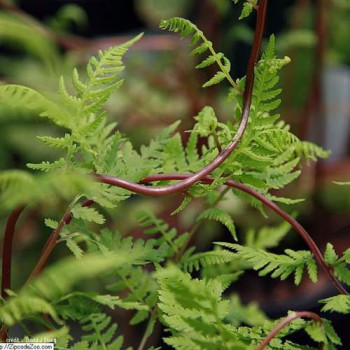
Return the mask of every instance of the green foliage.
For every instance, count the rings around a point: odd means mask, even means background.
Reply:
[[[206,280],[192,279],[190,275],[182,272],[172,265],[164,269],[158,269],[157,278],[160,286],[159,295],[159,307],[163,314],[161,320],[168,328],[170,335],[164,339],[167,344],[178,350],[187,349],[254,349],[271,329],[276,325],[278,321],[269,321],[254,305],[248,306],[250,315],[258,317],[254,320],[250,318],[247,323],[255,323],[251,327],[239,326],[240,322],[247,320],[245,312],[241,319],[239,310],[235,315],[235,308],[230,315],[228,300],[223,300],[222,296],[223,290],[221,283],[216,279]],[[270,343],[272,349],[288,349],[305,348],[286,340],[281,339],[287,335],[302,329],[306,330],[316,342],[325,342],[334,348],[333,344],[339,345],[340,341],[328,321],[324,320],[326,326],[324,330],[320,328],[314,323],[301,320],[296,320],[286,328]],[[239,305],[236,300],[233,305]],[[305,349],[313,349],[306,346]]]
[[[169,228],[169,225],[164,221],[158,218],[153,214],[149,212],[143,211],[138,213],[138,220],[140,225],[145,228],[144,233],[150,235],[160,234],[162,238],[158,238],[159,242],[168,244],[170,248],[169,253],[169,257],[170,257],[177,253],[186,241],[189,233],[184,233],[179,237],[176,228]]]
[[[322,311],[326,311],[343,313],[347,314],[350,313],[350,296],[346,295],[337,295],[335,296],[320,300],[320,303],[325,304],[322,309]]]
[[[170,19],[161,21],[160,26],[161,29],[167,29],[173,32],[178,32],[181,34],[181,38],[185,38],[191,35],[190,45],[193,46],[200,43],[200,45],[196,47],[191,51],[191,55],[203,54],[209,51],[209,56],[196,66],[197,69],[205,68],[216,63],[220,70],[209,80],[202,87],[209,87],[218,84],[224,80],[227,79],[235,89],[239,90],[239,88],[230,75],[231,65],[230,61],[221,52],[217,53],[214,51],[212,42],[208,40],[200,29],[194,24],[188,20],[176,17]]]
[[[283,221],[279,226],[263,227],[257,231],[253,230],[249,230],[245,235],[245,245],[252,248],[257,249],[264,249],[273,248],[279,245],[280,241],[286,236],[290,229],[290,223]]]
[[[202,253],[199,253],[188,256],[184,255],[181,260],[183,268],[189,272],[197,271],[204,267],[211,265],[221,264],[229,262],[233,259],[234,254],[228,251],[224,250],[213,250],[215,251],[210,251]]]
[[[57,49],[50,39],[39,29],[29,21],[25,21],[7,13],[1,11],[0,16],[0,35],[1,41],[6,43],[8,45],[16,48],[21,47],[36,56],[47,64],[50,65],[57,55]]]
[[[299,284],[305,269],[312,282],[317,282],[317,267],[311,252],[286,249],[284,254],[272,253],[266,250],[277,247],[291,228],[288,223],[247,232],[244,245],[223,242],[212,251],[197,250],[190,244],[197,230],[209,220],[217,221],[228,229],[233,239],[237,240],[234,220],[224,206],[216,206],[228,194],[220,189],[228,179],[243,183],[276,202],[294,204],[301,200],[278,197],[273,190],[280,190],[298,178],[302,159],[309,161],[327,157],[329,153],[311,143],[299,140],[285,123],[279,120],[278,108],[280,104],[279,71],[290,61],[288,57],[280,59],[275,56],[275,40],[273,35],[261,59],[255,67],[255,78],[249,119],[246,131],[232,155],[209,175],[213,178],[212,184],[198,183],[186,190],[184,199],[172,216],[188,208],[193,227],[182,226],[181,215],[175,228],[148,210],[138,211],[137,220],[142,231],[138,239],[107,228],[97,229],[98,225],[110,224],[117,204],[121,205],[133,194],[129,191],[97,182],[93,174],[107,174],[137,184],[149,175],[198,172],[215,159],[221,150],[231,143],[240,126],[243,104],[242,92],[245,86],[245,77],[235,82],[230,75],[231,65],[223,53],[216,53],[212,44],[195,24],[178,17],[161,21],[161,28],[180,33],[183,38],[191,36],[192,55],[206,55],[196,68],[200,69],[217,65],[219,70],[203,86],[208,87],[227,79],[232,86],[227,99],[234,103],[234,116],[226,124],[220,121],[212,107],[206,106],[194,118],[194,125],[185,144],[175,121],[147,144],[135,149],[129,139],[118,130],[116,123],[110,123],[103,106],[123,83],[124,66],[122,60],[127,51],[142,35],[123,44],[100,52],[88,61],[85,78],[75,68],[71,83],[60,77],[58,97],[17,85],[0,85],[0,107],[14,106],[31,111],[29,115],[47,118],[62,129],[60,136],[39,136],[40,141],[57,152],[57,160],[26,164],[30,170],[42,173],[34,175],[30,171],[12,170],[0,172],[1,207],[7,211],[25,203],[34,208],[44,204],[52,207],[63,201],[69,203],[64,218],[45,219],[46,226],[53,230],[59,228],[57,245],[65,244],[73,256],[45,268],[41,274],[18,292],[8,291],[9,298],[0,304],[0,317],[3,324],[10,327],[19,324],[25,329],[28,320],[51,329],[61,348],[117,350],[123,347],[123,338],[110,311],[119,308],[130,311],[129,325],[144,327],[145,331],[140,346],[153,332],[156,322],[160,321],[167,332],[164,341],[176,350],[255,349],[280,320],[270,321],[255,303],[243,305],[236,295],[230,295],[229,287],[248,269],[253,268],[262,276],[284,279],[294,274],[295,283]],[[269,349],[310,349],[283,338],[304,328],[315,342],[325,342],[330,349],[341,343],[327,319],[323,330],[313,322],[296,320],[275,337],[269,345]],[[38,55],[49,59],[53,54],[48,46],[40,51],[39,44],[45,39],[25,32],[27,25],[13,22],[3,35],[24,41]],[[340,281],[350,285],[350,249],[340,257],[329,243],[325,252],[325,260]],[[350,312],[349,297],[341,295],[322,300],[323,311]],[[79,324],[83,334],[80,340],[72,345],[67,324]],[[84,292],[83,280],[100,278],[95,292]],[[263,211],[261,202],[234,189],[235,194],[249,201],[251,205]],[[244,1],[241,19],[249,15],[257,1]],[[204,202],[205,208],[198,212],[196,200]],[[93,208],[82,201],[85,197],[93,201]],[[151,185],[159,186],[174,182],[158,181]],[[4,19],[0,15],[0,30],[5,24]],[[182,233],[182,227],[189,229]]]
[[[59,322],[56,312],[52,305],[52,302],[66,293],[75,285],[80,281],[88,278],[92,278],[119,265],[129,262],[141,255],[141,251],[136,251],[134,256],[120,252],[120,254],[106,257],[99,255],[91,255],[79,260],[72,258],[68,258],[55,264],[47,269],[36,279],[31,283],[30,287],[24,288],[19,294],[12,297],[0,308],[0,316],[3,323],[10,326],[19,321],[32,315],[42,313],[46,313],[52,316],[55,320]]]
[[[171,335],[164,339],[166,343],[177,349],[231,349],[235,346],[244,345],[237,339],[232,339],[232,330],[230,326],[224,324],[223,320],[227,314],[228,306],[227,301],[222,300],[222,287],[220,283],[214,280],[208,281],[196,280],[192,280],[190,275],[181,272],[174,267],[158,271],[157,276],[160,287],[159,294],[159,307],[164,314],[162,320],[169,328]]]
[[[96,189],[96,185],[89,176],[77,173],[57,174],[47,174],[35,176],[25,171],[16,170],[0,171],[0,184],[1,192],[0,196],[3,209],[11,209],[24,203],[34,206],[40,203],[45,202],[49,204],[57,204],[59,200],[70,200],[77,195],[93,193]]]
[[[325,254],[324,253],[325,259],[325,261],[331,266],[332,266],[335,276],[342,282],[348,285],[350,285],[350,269],[348,268],[348,264],[350,264],[350,249],[348,249],[344,252],[342,257],[339,258],[338,254],[336,253],[332,244],[328,243],[326,247]]]
[[[243,3],[243,8],[239,18],[240,20],[245,18],[249,16],[252,12],[254,9],[254,5],[258,4],[257,3],[257,0],[253,0],[249,1],[248,0]],[[233,0],[235,4],[236,4],[240,1],[238,0]]]
[[[201,213],[197,218],[197,222],[201,220],[212,220],[217,221],[226,226],[227,228],[230,232],[234,240],[237,240],[237,238],[234,224],[232,219],[229,214],[222,210],[218,208],[209,208]]]
[[[229,301],[230,303],[229,312],[226,318],[231,324],[237,327],[243,324],[250,326],[263,326],[266,321],[268,321],[268,318],[259,307],[257,303],[253,302],[246,305],[243,305],[238,295],[234,294],[230,296]]]
[[[278,254],[270,253],[266,251],[236,244],[224,243],[216,243],[236,251],[236,257],[238,257],[249,263],[254,270],[259,270],[259,275],[264,276],[271,274],[271,278],[280,278],[282,281],[294,273],[294,281],[297,286],[301,281],[304,270],[306,267],[308,275],[312,282],[317,283],[317,265],[310,251],[294,251],[290,249],[286,249],[284,254]]]

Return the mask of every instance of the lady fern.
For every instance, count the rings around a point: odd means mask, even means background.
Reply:
[[[142,325],[145,330],[138,348],[143,350],[157,322],[164,327],[164,342],[177,350],[198,349],[256,349],[281,320],[271,321],[253,305],[244,306],[231,291],[230,287],[249,269],[257,270],[261,276],[284,279],[294,274],[294,284],[300,284],[305,269],[313,283],[319,277],[315,258],[342,282],[350,286],[349,249],[339,256],[331,244],[327,245],[324,258],[311,243],[312,251],[285,249],[282,255],[268,250],[277,247],[292,226],[302,232],[308,244],[313,242],[290,216],[280,210],[270,201],[294,204],[300,200],[280,197],[275,192],[299,178],[302,159],[313,160],[326,157],[329,153],[313,144],[299,140],[279,117],[278,110],[280,103],[279,71],[290,61],[288,57],[280,59],[275,56],[275,37],[271,37],[264,53],[257,65],[252,64],[249,75],[235,82],[230,74],[231,66],[224,54],[215,52],[213,45],[196,25],[181,17],[161,21],[161,28],[180,33],[183,38],[191,35],[192,55],[207,55],[195,68],[202,69],[216,64],[219,70],[203,87],[217,84],[226,79],[232,85],[227,97],[234,103],[234,112],[229,122],[220,121],[212,107],[206,106],[194,117],[187,144],[177,130],[179,122],[170,125],[147,144],[136,149],[126,135],[116,129],[116,123],[108,123],[104,105],[123,82],[123,56],[142,34],[124,44],[100,52],[88,61],[85,78],[75,68],[70,85],[62,76],[59,82],[59,93],[56,98],[23,86],[13,85],[0,85],[0,103],[26,107],[33,114],[46,117],[64,130],[59,137],[39,136],[42,143],[61,152],[56,160],[27,165],[29,169],[46,173],[35,175],[27,171],[0,171],[1,207],[8,210],[24,205],[57,204],[57,199],[70,204],[62,219],[45,219],[46,226],[53,230],[37,266],[26,285],[19,291],[4,290],[0,311],[3,330],[30,319],[51,329],[61,347],[70,350],[92,349],[117,350],[123,347],[123,338],[110,311],[117,308],[130,310],[129,325]],[[96,227],[108,223],[116,213],[111,210],[132,196],[134,192],[148,194],[145,189],[159,190],[198,171],[215,162],[241,131],[242,136],[233,153],[186,190],[182,204],[173,203],[173,216],[188,208],[190,214],[175,227],[149,210],[140,210],[137,215],[138,225],[142,232],[137,240],[114,229]],[[205,246],[194,247],[194,235],[207,233],[211,221],[219,222],[218,234],[229,232],[232,239],[237,240],[236,229],[231,210],[218,203],[232,195],[241,196],[263,212],[262,202],[266,203],[288,221],[276,227],[264,227],[246,234],[245,245],[220,242],[214,250],[205,251]],[[304,328],[312,339],[333,349],[341,343],[328,320],[320,322],[295,320],[269,344],[269,349],[312,349],[294,343],[285,337]],[[323,311],[350,312],[348,295],[339,295],[321,300]],[[41,271],[54,247],[64,244],[75,257],[64,259]],[[241,17],[245,17],[253,10],[266,9],[266,1],[245,1]],[[99,286],[95,292],[85,292],[80,282],[92,278],[99,278]],[[72,341],[68,327],[72,323],[79,326],[83,334],[80,340]],[[5,238],[12,240],[15,223],[10,216]],[[242,133],[241,116],[247,107],[250,117]],[[258,16],[258,41],[262,38],[264,16]],[[251,103],[247,103],[249,84],[254,79]],[[232,193],[221,188],[228,185],[235,187]],[[254,52],[259,52],[259,45],[254,44]],[[106,178],[112,181],[96,182]]]

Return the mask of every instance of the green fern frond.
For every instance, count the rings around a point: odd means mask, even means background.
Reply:
[[[137,213],[137,216],[140,226],[145,228],[144,233],[150,235],[160,234],[162,238],[157,240],[162,243],[166,243],[172,248],[169,252],[170,256],[179,251],[179,250],[185,242],[188,234],[183,234],[179,237],[176,228],[169,228],[169,225],[163,220],[158,218],[153,214],[149,212],[145,211],[141,211]]]
[[[281,241],[286,235],[289,231],[291,227],[289,223],[284,220],[280,225],[267,227],[267,226],[263,227],[257,231],[253,230],[248,231],[245,237],[245,244],[250,247],[257,249],[263,249],[272,248],[278,246]]]
[[[280,278],[282,281],[292,274],[294,274],[294,282],[297,286],[301,281],[304,269],[306,268],[309,277],[312,282],[317,282],[317,265],[310,251],[294,251],[290,249],[286,249],[284,255],[280,254],[275,254],[267,252],[261,249],[256,249],[236,244],[233,244],[222,242],[217,243],[218,244],[236,251],[238,257],[240,257],[251,264],[254,270],[259,270],[259,276],[265,276],[270,274],[272,278]]]
[[[143,257],[143,249],[137,247],[131,251],[125,252],[118,252],[108,254],[104,256],[100,254],[89,254],[78,260],[74,258],[67,258],[46,269],[43,273],[30,284],[30,288],[25,289],[19,294],[19,298],[21,295],[32,294],[37,295],[48,300],[52,300],[65,294],[76,284],[85,279],[92,278],[112,269],[131,263],[138,259]]]
[[[55,347],[58,349],[69,349],[68,345],[70,341],[72,338],[69,332],[70,331],[68,327],[64,326],[58,329],[49,329],[51,330],[45,332],[37,333],[31,336],[25,336],[21,341],[25,343],[29,343],[33,341],[33,339],[35,339],[39,342],[43,341],[44,342],[50,342],[55,343]]]
[[[243,4],[243,8],[239,17],[239,20],[243,19],[247,17],[251,14],[254,9],[254,5],[258,4],[257,3],[257,0],[254,0],[250,1],[245,1]],[[234,3],[237,4],[239,0],[233,0]]]
[[[207,252],[194,254],[187,258],[181,260],[182,266],[184,270],[190,272],[197,271],[204,267],[211,265],[222,264],[229,262],[234,258],[235,254],[226,250],[216,250]]]
[[[102,346],[105,349],[108,343],[110,343],[115,334],[117,328],[117,324],[112,322],[112,318],[103,313],[98,313],[96,314],[92,314],[88,316],[80,321],[82,325],[82,329],[85,333],[90,332],[92,333],[83,335],[83,339],[89,342],[96,342]]]
[[[70,350],[85,350],[90,349],[89,343],[86,341],[81,341],[77,343],[75,343],[71,348],[70,346]]]
[[[197,146],[198,141],[198,137],[195,133],[191,133],[185,149],[186,157],[188,164],[192,171],[196,171],[202,168],[203,166],[203,161],[199,156]]]
[[[161,21],[160,28],[164,30],[167,29],[173,32],[180,32],[181,37],[184,38],[188,36],[191,36],[190,46],[195,45],[201,42],[199,46],[192,50],[191,55],[203,54],[209,51],[209,56],[195,67],[200,69],[207,67],[215,63],[219,66],[220,71],[215,74],[214,77],[204,84],[203,87],[211,86],[219,83],[226,78],[236,90],[241,91],[237,84],[235,83],[230,75],[230,67],[229,60],[225,57],[223,53],[215,53],[212,42],[207,39],[201,30],[199,30],[197,26],[188,20],[179,17],[175,17],[170,19]]]
[[[61,158],[53,162],[44,161],[38,164],[28,163],[25,165],[30,169],[37,170],[45,172],[49,172],[60,169],[66,164],[66,160],[63,158]]]
[[[59,137],[40,136],[36,137],[44,144],[50,147],[55,148],[63,149],[67,149],[71,146],[72,136],[69,134],[65,134],[64,137],[59,138]]]
[[[33,182],[33,178],[31,174],[25,171],[19,170],[6,170],[0,172],[0,188],[1,190],[5,190],[13,186],[20,185],[18,184],[24,183],[27,185],[31,185]]]
[[[301,142],[297,148],[297,151],[301,153],[300,154],[304,155],[306,159],[315,161],[318,158],[325,159],[329,157],[331,153],[331,151],[322,149],[322,148],[310,142],[304,141],[302,142]]]
[[[2,186],[2,190],[0,193],[1,202],[4,209],[11,209],[19,205],[27,204],[31,206],[34,206],[40,203],[45,203],[49,204],[56,203],[62,199],[70,201],[78,194],[93,192],[96,188],[96,183],[88,176],[77,174],[57,174],[53,173],[40,175],[35,176],[23,171],[5,171],[0,173],[0,186]]]
[[[32,110],[40,116],[49,118],[58,125],[68,128],[72,128],[72,121],[68,112],[61,106],[56,105],[56,104],[36,91],[27,87],[16,85],[2,85],[0,88],[0,104],[5,104],[14,105],[21,108],[26,109]]]
[[[350,296],[348,295],[341,295],[343,294],[339,295],[320,300],[320,303],[325,304],[322,308],[322,311],[326,312],[327,311],[331,312],[335,312],[347,314],[350,313]]]
[[[197,222],[201,220],[212,220],[220,222],[222,224],[227,227],[227,228],[230,232],[233,238],[237,241],[237,239],[235,227],[232,219],[230,215],[224,211],[218,208],[209,208],[200,214],[197,219]]]
[[[42,313],[50,315],[56,322],[60,323],[60,321],[53,306],[47,301],[39,297],[27,295],[26,296],[18,297],[16,296],[9,299],[5,304],[0,307],[0,318],[2,323],[8,326],[12,326],[21,321],[31,316],[38,315]]]
[[[229,298],[230,304],[229,312],[226,318],[230,323],[236,327],[239,326],[243,323],[250,326],[263,326],[269,319],[259,307],[257,303],[251,301],[248,305],[243,305],[238,295],[233,293]]]
[[[226,322],[229,305],[227,301],[222,299],[223,287],[217,279],[204,280],[192,279],[190,275],[179,270],[175,266],[170,266],[165,269],[158,269],[157,274],[157,278],[159,285],[159,307],[163,314],[161,320],[165,325],[171,334],[163,340],[169,345],[178,350],[192,349],[196,350],[209,349],[221,350],[240,349],[246,349],[248,345],[253,346],[253,337],[250,335],[242,337],[242,333],[236,328]]]
[[[192,199],[190,196],[185,196],[183,200],[177,209],[174,210],[171,214],[171,216],[175,215],[181,212],[182,211],[191,203]]]
[[[126,252],[122,251],[104,256],[93,254],[87,255],[79,260],[72,258],[65,259],[48,268],[26,288],[22,289],[20,293],[8,299],[0,308],[0,316],[5,324],[11,325],[29,316],[43,312],[52,316],[59,323],[56,312],[52,305],[54,300],[64,295],[71,289],[73,285],[84,279],[95,277],[106,271],[126,265],[134,262],[138,259],[143,260],[144,256],[142,247],[136,247],[131,251]],[[110,306],[115,305],[135,308],[136,304],[130,304],[121,302],[115,298],[99,296],[94,298],[97,303]]]
[[[192,133],[196,134],[197,133],[202,137],[207,137],[215,133],[218,126],[218,121],[213,108],[209,106],[205,106],[194,119],[196,120],[196,123],[193,129]]]
[[[350,185],[350,182],[345,181],[345,182],[334,181],[335,184],[343,186],[347,186]]]
[[[350,249],[346,250],[343,255],[342,257],[339,257],[331,243],[327,243],[326,249],[324,254],[325,260],[329,265],[333,267],[333,271],[338,280],[348,285],[350,285],[350,268],[349,270],[348,265],[350,262]]]
[[[72,211],[73,216],[79,219],[79,218],[88,221],[94,222],[98,224],[102,224],[105,222],[105,218],[94,208],[89,207],[85,207],[78,205],[73,208]]]

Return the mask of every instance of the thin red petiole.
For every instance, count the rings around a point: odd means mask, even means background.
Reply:
[[[276,326],[267,336],[263,341],[258,347],[257,350],[263,350],[270,342],[282,329],[288,325],[293,321],[296,319],[303,318],[308,318],[313,320],[316,322],[320,322],[323,326],[323,322],[320,316],[315,313],[306,311],[300,311],[298,312],[294,312],[285,318],[278,324]],[[322,350],[323,348],[323,344],[322,344],[320,349]]]
[[[8,296],[6,292],[6,289],[11,289],[11,283],[12,261],[12,250],[13,240],[15,229],[18,219],[25,207],[26,206],[18,206],[9,216],[7,222],[4,236],[3,240],[2,261],[2,276],[1,291],[1,295],[5,300]]]
[[[349,294],[345,288],[339,282],[334,275],[333,270],[325,261],[321,252],[315,242],[304,228],[292,217],[284,211],[273,202],[260,193],[243,184],[230,180],[224,183],[226,185],[241,190],[256,198],[269,208],[274,211],[286,221],[290,223],[291,225],[306,243],[317,261],[339,292],[343,294]],[[192,175],[190,174],[160,174],[149,176],[143,180],[142,180],[140,184],[134,183],[107,175],[94,175],[97,181],[111,185],[120,187],[135,193],[151,196],[157,196],[157,191],[154,193],[153,188],[146,185],[147,183],[168,180],[182,180]],[[211,177],[205,176],[199,181],[201,182],[210,184],[214,181]]]

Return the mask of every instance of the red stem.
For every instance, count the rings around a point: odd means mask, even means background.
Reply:
[[[315,313],[306,311],[301,311],[299,312],[294,312],[285,318],[278,324],[276,326],[267,336],[259,346],[256,350],[263,350],[269,343],[282,329],[288,325],[294,320],[300,318],[308,318],[313,320],[316,322],[320,322],[323,326],[323,322],[320,316]],[[320,348],[323,349],[323,346]]]
[[[343,286],[339,282],[334,275],[332,267],[328,266],[324,259],[322,254],[315,242],[303,227],[293,218],[279,207],[273,202],[260,193],[243,184],[230,180],[225,182],[225,185],[241,190],[256,198],[269,208],[274,211],[285,220],[291,224],[291,225],[306,243],[317,261],[323,269],[328,277],[333,283],[340,293],[345,294],[349,294]],[[162,187],[149,187],[144,184],[151,182],[170,180],[183,180],[191,176],[191,174],[160,174],[149,176],[141,181],[141,185],[107,175],[94,175],[97,181],[111,185],[120,187],[135,193],[151,196],[157,196],[159,195],[157,191],[153,191],[153,188],[157,189]],[[201,182],[210,184],[214,181],[211,177],[205,176],[199,181]],[[174,193],[169,190],[168,194]]]
[[[254,69],[258,60],[266,21],[266,12],[268,0],[261,0],[261,4],[259,7],[255,33],[251,54],[248,64],[245,87],[243,98],[243,104],[241,121],[236,134],[232,141],[212,162],[196,173],[184,177],[182,181],[173,185],[148,188],[144,186],[130,183],[120,179],[119,182],[124,183],[125,186],[139,186],[144,193],[154,196],[161,196],[184,191],[219,167],[230,155],[237,146],[243,135],[247,126],[252,98],[254,83]],[[57,239],[63,227],[71,221],[72,216],[71,212],[67,212],[60,222],[56,229],[49,238],[45,245],[41,256],[37,264],[28,279],[26,283],[30,282],[34,278],[40,273],[56,244]],[[7,6],[7,3],[2,0],[0,0],[0,7],[3,7],[10,11],[20,15],[26,16],[21,10],[14,6]]]
[[[269,0],[262,0],[259,8],[257,21],[253,44],[252,50],[248,65],[246,79],[245,88],[243,96],[243,104],[241,120],[237,133],[229,145],[222,151],[219,154],[212,162],[196,173],[192,174],[188,176],[178,183],[166,186],[157,186],[145,189],[144,194],[155,196],[160,196],[182,192],[187,189],[219,167],[231,154],[237,146],[244,134],[248,121],[252,99],[253,88],[254,84],[254,69],[258,59],[260,51],[261,43],[265,26],[267,4]]]
[[[56,245],[59,235],[64,226],[70,223],[73,217],[72,212],[68,211],[64,216],[59,223],[57,227],[49,237],[43,249],[43,251],[38,262],[34,268],[32,272],[26,282],[26,284],[30,283],[43,269],[48,259]],[[85,200],[82,204],[83,207],[91,206],[95,202],[91,200]]]
[[[14,210],[9,216],[7,222],[4,236],[3,240],[2,263],[2,276],[1,291],[1,295],[5,300],[8,296],[6,292],[6,289],[11,289],[11,276],[12,254],[12,248],[13,240],[16,224],[20,215],[26,206],[20,206]]]

